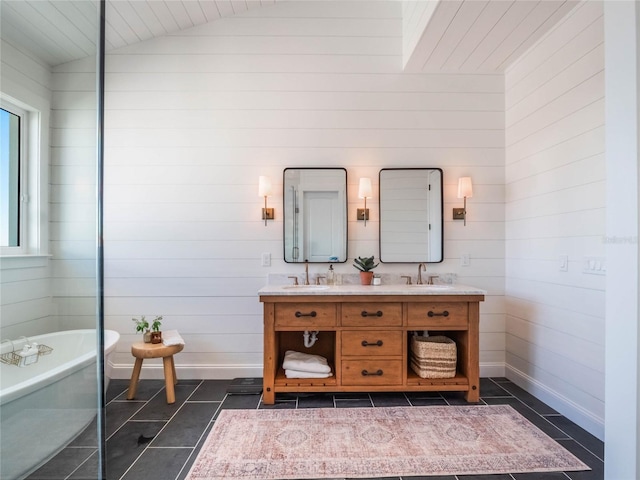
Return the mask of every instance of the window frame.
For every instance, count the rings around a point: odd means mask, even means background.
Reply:
[[[18,117],[19,121],[18,133],[19,139],[18,167],[17,171],[18,177],[18,246],[8,246],[0,245],[0,255],[23,255],[29,252],[28,222],[29,218],[28,205],[29,194],[28,183],[28,174],[29,152],[28,148],[30,131],[30,112],[23,107],[7,99],[3,95],[0,99],[0,108]]]
[[[20,247],[0,247],[0,270],[9,265],[16,269],[17,259],[43,256],[48,256],[49,226],[49,145],[50,103],[48,99],[31,91],[20,88],[9,81],[3,81],[0,93],[0,103],[6,107],[12,106],[25,111],[22,140],[23,142],[21,164],[21,189],[22,225]],[[4,260],[12,258],[16,260],[5,264]]]

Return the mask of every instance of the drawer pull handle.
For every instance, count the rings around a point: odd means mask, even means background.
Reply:
[[[383,371],[382,369],[378,369],[376,372],[372,373],[368,372],[366,369],[361,371],[362,376],[381,376],[383,375]]]
[[[295,317],[299,318],[302,317],[316,317],[317,315],[316,311],[312,311],[309,313],[303,313],[299,311],[296,311],[295,313]]]
[[[445,310],[441,313],[436,313],[432,311],[430,311],[427,313],[428,317],[441,316],[447,317],[449,316],[449,312]]]
[[[382,311],[372,312],[362,311],[361,314],[362,317],[366,317],[371,316],[381,317],[383,316],[383,312]]]
[[[383,341],[381,340],[379,340],[375,342],[369,342],[365,340],[364,339],[361,343],[361,344],[363,347],[372,346],[381,346],[383,345]]]

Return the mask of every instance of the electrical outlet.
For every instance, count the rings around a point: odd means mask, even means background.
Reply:
[[[470,265],[470,255],[467,253],[461,255],[460,260],[461,266],[465,267]]]
[[[262,253],[261,261],[261,265],[265,267],[271,266],[271,254],[269,253]]]

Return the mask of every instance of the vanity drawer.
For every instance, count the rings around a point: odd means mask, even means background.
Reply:
[[[337,309],[335,304],[327,303],[303,303],[293,303],[289,304],[285,303],[275,305],[275,327],[302,327],[306,329],[316,327],[334,327],[337,323]]]
[[[365,359],[359,360],[344,360],[343,358],[341,371],[342,375],[342,385],[362,385],[366,386],[389,385],[402,385],[402,360]]]
[[[402,355],[402,345],[403,331],[369,331],[361,330],[359,331],[341,331],[341,352],[343,356],[385,356]]]
[[[435,328],[439,327],[448,328],[466,328],[468,324],[468,305],[465,301],[456,303],[452,302],[441,302],[426,303],[412,302],[408,304],[408,326]]]
[[[342,316],[341,321],[343,326],[361,326],[365,327],[386,326],[402,326],[402,303],[366,302],[368,303],[342,303]]]

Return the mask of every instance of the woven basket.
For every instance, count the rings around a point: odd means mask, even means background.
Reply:
[[[456,343],[450,338],[443,336],[411,336],[411,360],[410,364],[413,371],[422,378],[451,378],[455,376],[457,359]]]

